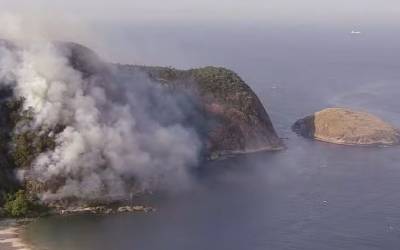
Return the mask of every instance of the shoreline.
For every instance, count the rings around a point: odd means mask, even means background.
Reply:
[[[26,225],[35,219],[22,219],[0,218],[0,250],[38,250],[29,244],[21,237],[21,233],[24,229]],[[89,207],[78,207],[66,209],[54,210],[50,216],[62,216],[85,215],[111,215],[116,214],[139,213],[149,213],[157,211],[155,208],[147,206],[135,205],[137,206],[125,206],[109,207],[105,206]]]
[[[20,236],[21,232],[21,230],[23,230],[24,225],[25,224],[20,221],[13,219],[4,219],[0,220],[0,249],[3,250],[34,250],[34,248],[33,247],[28,245]]]

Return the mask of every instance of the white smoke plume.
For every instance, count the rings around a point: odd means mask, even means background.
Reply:
[[[18,34],[22,32],[22,27],[9,25],[11,36],[19,45],[17,49],[8,47],[3,44],[0,48],[0,82],[13,86],[15,95],[25,99],[24,109],[31,109],[34,115],[32,128],[53,128],[59,124],[65,125],[65,129],[56,136],[56,149],[39,155],[29,170],[25,174],[38,181],[45,182],[62,177],[63,185],[55,191],[44,193],[42,199],[56,199],[71,197],[98,199],[104,197],[115,199],[125,196],[131,192],[130,184],[135,183],[136,188],[152,188],[153,186],[178,187],[189,182],[188,168],[197,164],[201,145],[198,135],[194,130],[184,125],[185,108],[181,103],[183,99],[178,95],[174,95],[159,84],[151,81],[144,73],[135,72],[135,77],[112,77],[106,82],[93,78],[86,78],[70,65],[67,54],[53,43],[42,39],[21,43]]]

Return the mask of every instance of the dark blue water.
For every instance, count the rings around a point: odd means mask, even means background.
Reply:
[[[351,36],[347,29],[316,27],[203,27],[128,27],[111,29],[103,34],[111,34],[104,44],[114,44],[116,49],[102,52],[127,61],[143,64],[169,65],[184,68],[211,65],[225,66],[238,72],[257,93],[271,115],[279,135],[285,139],[288,149],[282,152],[261,154],[211,163],[195,176],[192,187],[181,192],[154,198],[152,204],[158,209],[157,213],[132,215],[56,217],[41,219],[28,227],[25,237],[39,247],[51,250],[116,250],[137,249],[141,250],[212,249],[280,250],[341,249],[357,250],[400,249],[400,148],[358,148],[315,142],[298,137],[289,130],[295,120],[322,108],[333,106],[344,106],[369,111],[400,127],[400,38],[395,31],[382,30],[378,27],[365,28],[360,36]]]

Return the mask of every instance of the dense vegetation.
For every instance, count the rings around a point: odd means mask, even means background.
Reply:
[[[47,213],[48,211],[47,207],[40,204],[37,199],[31,196],[24,190],[21,189],[13,193],[8,194],[4,205],[3,210],[5,216],[13,217],[17,218],[22,217],[32,217],[42,215]]]
[[[5,215],[15,217],[19,217],[32,215],[38,208],[36,195],[25,190],[25,184],[16,180],[14,172],[19,169],[28,168],[32,162],[40,153],[55,148],[54,133],[50,133],[50,129],[45,130],[41,129],[32,129],[30,125],[32,121],[32,111],[23,108],[24,98],[14,98],[11,88],[2,88],[0,92],[0,165],[0,206],[4,207],[0,211],[0,215]]]
[[[32,203],[28,198],[24,190],[20,190],[15,193],[11,193],[7,195],[7,197],[6,201],[4,205],[4,209],[7,215],[14,217],[19,217],[26,216],[32,208]]]

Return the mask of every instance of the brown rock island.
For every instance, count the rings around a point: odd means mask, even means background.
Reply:
[[[305,137],[330,143],[348,145],[381,145],[386,146],[395,145],[400,143],[400,135],[399,130],[394,127],[390,124],[375,116],[369,113],[356,111],[344,108],[327,108],[297,121],[292,127],[293,131]]]

